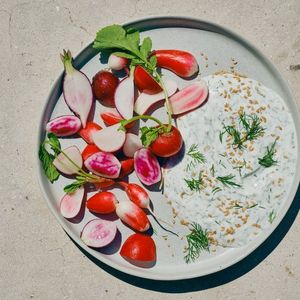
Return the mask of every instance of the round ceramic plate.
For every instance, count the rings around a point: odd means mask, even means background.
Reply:
[[[261,244],[272,232],[284,217],[294,198],[298,186],[300,175],[300,164],[298,158],[294,180],[287,197],[271,227],[245,246],[239,248],[221,249],[215,253],[205,253],[194,263],[186,264],[183,258],[184,241],[168,234],[160,228],[150,215],[149,217],[155,232],[153,236],[157,247],[157,262],[152,268],[140,268],[130,264],[119,255],[120,246],[132,231],[113,216],[106,217],[116,220],[119,232],[113,244],[106,248],[97,250],[88,247],[80,240],[80,233],[85,224],[96,216],[85,210],[76,221],[71,222],[63,218],[59,211],[59,202],[63,195],[63,187],[73,180],[62,176],[53,185],[47,180],[40,165],[38,169],[40,185],[46,200],[51,210],[63,228],[76,243],[97,259],[114,268],[129,274],[145,278],[160,280],[171,280],[191,278],[206,275],[223,269],[239,261],[248,255]],[[277,92],[285,101],[292,114],[297,133],[297,140],[300,141],[300,119],[297,107],[285,82],[274,67],[258,50],[236,34],[217,25],[195,19],[176,17],[158,17],[144,19],[125,24],[125,26],[137,28],[141,33],[141,37],[150,36],[153,42],[153,49],[180,49],[189,51],[195,55],[199,63],[201,73],[203,77],[220,70],[230,70],[231,60],[234,57],[238,63],[236,71],[255,79]],[[38,145],[45,139],[45,124],[53,117],[65,114],[70,112],[63,99],[62,92],[62,73],[52,89],[45,105],[39,126]],[[94,74],[105,67],[98,53],[89,44],[74,60],[74,65],[81,70],[91,79]],[[173,218],[171,208],[163,199],[161,192],[152,189],[150,193],[155,213],[160,220],[166,221],[165,226],[171,229]],[[61,140],[62,147],[75,144],[82,150],[86,143],[79,138],[66,138]],[[175,79],[181,87],[188,83],[166,71],[167,76]],[[100,104],[96,103],[94,118],[96,122],[101,123],[99,115]],[[119,189],[114,189],[119,198],[126,197],[124,192]],[[156,115],[161,117],[165,115],[163,108],[154,111]],[[133,173],[130,177],[130,182],[139,182]]]

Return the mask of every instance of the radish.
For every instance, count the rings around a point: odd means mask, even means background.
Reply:
[[[104,123],[109,126],[119,123],[120,123],[120,121],[124,120],[124,119],[115,108],[107,108],[99,114]],[[130,123],[124,127],[126,127],[128,129],[134,126],[134,123]]]
[[[88,246],[96,248],[98,248],[106,246],[112,242],[116,236],[117,230],[116,224],[114,222],[101,219],[94,219],[90,221],[84,226],[84,227],[81,233],[81,238],[84,243]]]
[[[86,123],[86,127],[79,130],[78,134],[89,144],[93,144],[94,142],[92,136],[93,133],[98,131],[102,129],[103,128],[99,125],[91,121],[89,121]]]
[[[119,176],[119,178],[122,178],[130,174],[134,169],[134,160],[131,158],[123,160],[120,161],[121,165],[121,170]]]
[[[79,214],[81,207],[84,195],[84,189],[85,188],[81,187],[74,192],[69,194],[65,194],[65,196],[61,199],[60,206],[60,211],[63,217],[70,219],[75,217]]]
[[[144,211],[134,203],[130,201],[123,201],[116,204],[116,213],[119,218],[124,222],[135,230],[142,232],[143,232],[149,229],[150,225],[149,219]]]
[[[76,174],[81,167],[82,167],[83,161],[81,154],[79,150],[76,146],[70,146],[62,151],[58,156],[54,159],[53,164],[59,171],[67,175],[71,175]],[[64,154],[65,153],[74,163],[71,162]]]
[[[109,56],[108,63],[108,67],[112,69],[112,70],[116,70],[118,71],[123,69],[127,66],[128,62],[128,59],[121,57],[118,56],[114,54],[112,54]]]
[[[156,94],[150,95],[145,93],[141,93],[138,97],[136,101],[134,106],[134,110],[137,114],[141,115],[145,114],[150,107],[156,103],[160,101],[165,99],[165,95],[163,91]],[[168,96],[170,96],[174,94],[177,90],[177,83],[173,81],[169,80],[165,80],[165,86]]]
[[[198,107],[206,101],[208,94],[208,89],[207,84],[203,81],[197,81],[184,88],[169,98],[169,102],[171,107],[172,113],[175,115],[181,114],[194,109]]]
[[[98,152],[90,156],[85,160],[84,164],[87,169],[93,173],[97,175],[102,176],[106,178],[116,178],[119,176],[121,168],[121,164],[119,161],[113,154],[109,153],[102,152]]]
[[[135,152],[140,149],[144,147],[143,146],[139,137],[136,135],[132,133],[126,133],[126,137],[125,142],[123,146],[123,152],[125,156],[129,157],[133,157]]]
[[[135,91],[134,90],[134,84],[133,77],[129,76],[122,80],[119,84],[115,92],[114,98],[115,100],[115,105],[118,111],[123,118],[128,119],[132,118],[133,114],[134,98]]]
[[[151,185],[156,183],[160,181],[161,179],[161,171],[160,166],[157,159],[148,148],[142,148],[135,152],[134,157],[134,168],[137,175],[140,181],[146,185]]]
[[[108,152],[115,152],[121,149],[124,143],[126,138],[126,134],[123,130],[119,130],[120,124],[117,124],[110,126],[102,129],[102,130],[94,132],[92,135],[93,140],[97,147],[103,151]]]
[[[55,118],[49,121],[46,125],[46,131],[49,132],[53,133],[57,136],[60,137],[69,136],[75,134],[81,127],[81,122],[79,118],[75,116],[71,115],[64,115]]]
[[[86,203],[86,207],[92,212],[96,213],[105,214],[113,213],[115,211],[117,200],[114,194],[110,192],[106,191],[102,192],[99,192],[88,199]]]
[[[80,117],[83,129],[85,128],[87,119],[93,103],[94,99],[91,85],[89,80],[85,74],[75,69],[72,64],[72,56],[70,51],[66,52],[64,49],[64,54],[60,56],[64,65],[65,71],[63,82],[63,93],[66,103],[72,111]]]

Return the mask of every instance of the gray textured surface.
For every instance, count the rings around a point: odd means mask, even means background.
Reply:
[[[113,23],[120,23],[141,17],[153,15],[182,15],[206,19],[228,27],[242,35],[264,52],[273,62],[290,85],[296,100],[300,107],[300,70],[293,66],[300,65],[300,1],[255,1],[247,4],[243,1],[191,1],[185,3],[178,1],[28,1],[0,1],[0,64],[1,68],[0,83],[0,97],[1,101],[0,120],[1,143],[0,148],[2,171],[0,175],[1,244],[0,249],[0,299],[142,299],[246,299],[296,299],[300,292],[299,283],[300,264],[299,259],[300,242],[299,238],[300,224],[298,216],[288,232],[276,248],[263,260],[264,256],[276,245],[291,222],[287,220],[278,232],[278,241],[269,243],[237,269],[232,269],[218,276],[211,276],[203,279],[173,284],[152,283],[125,277],[117,278],[115,273],[109,273],[100,268],[85,256],[68,238],[49,211],[38,187],[35,167],[36,133],[42,107],[51,87],[61,70],[58,54],[64,46],[72,49],[74,54],[79,52],[85,45],[92,41],[95,32],[101,27]],[[290,214],[292,220],[298,208],[298,203]],[[141,288],[142,287],[151,288],[161,292]],[[162,291],[176,292],[166,294]]]

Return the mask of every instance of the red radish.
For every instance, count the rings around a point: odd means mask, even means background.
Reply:
[[[133,77],[129,76],[122,80],[119,84],[115,92],[114,98],[115,100],[115,106],[120,114],[123,118],[128,119],[132,118],[133,114],[134,98],[135,93],[134,90],[134,86]]]
[[[208,94],[208,89],[207,84],[203,81],[197,81],[184,88],[169,98],[169,100],[172,112],[175,115],[181,114],[189,111],[194,109],[198,107],[206,101]]]
[[[81,238],[84,243],[88,246],[96,248],[98,248],[106,246],[112,242],[116,236],[117,230],[116,224],[114,222],[101,219],[94,219],[90,221],[84,226],[84,227],[81,233]]]
[[[113,70],[120,70],[124,69],[127,65],[128,63],[128,59],[121,57],[118,56],[114,54],[111,54],[109,57],[108,62],[108,66]]]
[[[106,192],[99,192],[88,199],[86,203],[86,207],[91,211],[95,213],[108,214],[114,212],[116,208],[117,199],[113,193],[105,191]]]
[[[149,207],[150,198],[147,192],[144,188],[137,184],[132,183],[128,183],[121,181],[119,181],[118,184],[120,184],[124,189],[129,199],[141,208],[145,208]]]
[[[111,179],[105,179],[104,181],[97,183],[93,183],[96,189],[99,190],[110,187],[115,184],[115,181]]]
[[[94,122],[88,121],[85,128],[80,129],[78,133],[88,144],[93,144],[93,140],[92,135],[93,133],[102,129],[102,127]]]
[[[109,152],[115,152],[121,149],[124,143],[126,138],[126,134],[123,130],[119,130],[120,124],[117,124],[104,128],[101,130],[93,133],[92,136],[94,142],[102,151]]]
[[[63,82],[63,93],[66,103],[73,112],[80,117],[83,129],[85,128],[87,119],[92,106],[94,100],[92,88],[89,80],[85,74],[75,69],[72,64],[72,56],[70,51],[66,52],[64,49],[64,54],[60,56],[64,65],[65,71]]]
[[[79,150],[76,146],[71,146],[67,148],[62,151],[78,166],[76,166],[72,163],[70,161],[63,153],[61,153],[54,159],[53,164],[59,171],[67,175],[72,175],[77,173],[78,169],[82,167],[83,162],[81,154]]]
[[[130,201],[123,201],[116,204],[116,213],[119,218],[124,222],[135,230],[142,232],[143,232],[149,229],[150,225],[148,218],[145,212],[134,203]]]
[[[150,73],[141,66],[139,65],[135,67],[134,74],[134,82],[140,92],[143,92],[147,94],[156,94],[162,91],[162,89],[160,85],[159,84]]]
[[[84,149],[81,154],[84,161],[90,156],[98,152],[100,152],[100,150],[96,145],[92,144],[88,144]]]
[[[153,239],[150,236],[138,233],[135,233],[127,238],[127,239],[122,246],[121,251],[120,249],[120,254],[123,258],[128,259],[131,263],[135,264],[135,262],[154,262],[156,259],[156,246]]]
[[[90,156],[85,160],[84,164],[87,169],[93,173],[97,175],[102,176],[106,178],[116,178],[119,176],[121,168],[121,164],[119,161],[113,154],[109,153],[102,152],[98,152]]]
[[[134,168],[137,175],[141,182],[145,184],[146,185],[151,185],[156,183],[160,181],[161,179],[161,171],[160,166],[157,160],[157,159],[148,148],[143,148],[135,152],[134,157]]]
[[[92,86],[95,97],[97,99],[103,104],[107,106],[115,106],[114,95],[117,87],[119,83],[119,80],[115,75],[108,71],[102,70],[97,73],[93,78],[92,82]]]
[[[199,67],[196,58],[190,53],[185,51],[179,50],[156,50],[150,55],[155,55],[157,60],[157,67],[165,68],[173,72],[177,75],[181,77],[186,78],[190,77],[194,75],[199,71]]]
[[[160,101],[165,99],[165,95],[163,91],[156,94],[150,95],[145,93],[141,93],[138,97],[136,101],[134,106],[134,110],[137,114],[141,115],[145,114],[150,107],[156,103]],[[170,96],[174,94],[177,90],[177,83],[173,81],[169,80],[165,80],[165,86],[168,96]]]
[[[134,169],[134,160],[130,158],[131,159],[126,159],[121,161],[121,171],[119,177],[120,178],[122,178],[126,176],[131,173]]]
[[[61,199],[60,206],[60,211],[63,217],[70,219],[75,217],[79,214],[81,207],[84,195],[84,189],[85,188],[81,187],[74,192],[69,194],[65,194],[65,196]]]
[[[172,126],[172,128],[170,132],[162,133],[160,133],[158,137],[151,143],[150,148],[153,153],[158,156],[163,157],[169,157],[174,155],[178,153],[182,147],[183,141],[182,137],[179,131],[176,127]]]
[[[126,138],[125,142],[123,146],[123,153],[128,157],[133,157],[135,152],[140,149],[144,147],[143,146],[139,137],[136,135],[132,133],[126,133]]]
[[[118,123],[120,123],[120,121],[124,120],[117,110],[114,108],[110,108],[109,112],[108,110],[100,113],[100,116],[105,124],[109,126],[114,125]],[[125,126],[128,129],[134,126],[134,122],[132,123],[130,123]]]
[[[49,132],[53,133],[57,136],[60,137],[69,136],[75,134],[81,127],[81,122],[79,118],[75,116],[71,115],[63,115],[65,116],[60,116],[53,119],[49,121],[46,125],[46,131]]]

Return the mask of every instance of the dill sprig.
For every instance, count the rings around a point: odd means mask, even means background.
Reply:
[[[232,186],[233,187],[241,187],[241,185],[236,183],[237,182],[235,182],[231,180],[235,178],[235,176],[231,174],[224,176],[218,176],[216,179],[221,182],[224,186],[228,187]]]
[[[268,220],[271,225],[276,217],[276,213],[273,209],[269,214],[268,216]]]
[[[187,153],[187,155],[191,157],[193,160],[187,165],[186,169],[187,171],[191,170],[191,168],[196,166],[196,164],[203,163],[207,162],[203,154],[199,151],[198,146],[197,144],[192,144],[189,149]]]
[[[215,187],[214,189],[213,187],[212,193],[215,194],[218,192],[220,192],[222,189],[219,187]]]
[[[259,164],[267,168],[277,164],[277,162],[274,158],[274,156],[276,152],[275,148],[276,140],[275,140],[273,144],[269,147],[267,147],[267,150],[265,154],[262,158],[258,158]]]
[[[200,172],[198,178],[186,179],[186,178],[184,179],[188,187],[191,191],[200,191],[204,186],[202,175],[202,172]]]
[[[188,245],[186,250],[187,254],[184,258],[186,263],[194,262],[199,256],[201,252],[201,251],[206,250],[204,251],[209,251],[209,240],[207,230],[203,230],[201,226],[195,222],[191,224],[192,228],[191,231],[186,237]]]

